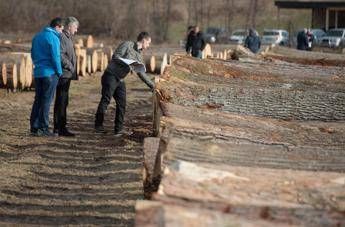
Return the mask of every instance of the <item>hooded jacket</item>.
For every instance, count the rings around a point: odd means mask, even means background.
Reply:
[[[50,27],[46,27],[40,32],[35,35],[32,41],[31,55],[34,65],[34,77],[36,78],[49,77],[53,75],[58,75],[58,76],[62,75],[61,59],[60,48],[60,35],[55,29]]]

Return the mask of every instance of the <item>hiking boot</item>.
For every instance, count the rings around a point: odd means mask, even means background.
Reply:
[[[37,134],[37,136],[42,137],[55,137],[58,135],[54,133],[49,131],[48,129],[46,130],[38,129]]]
[[[103,126],[102,125],[100,126],[95,126],[95,129],[96,133],[101,133],[106,134],[107,133]]]
[[[69,137],[75,137],[75,134],[71,132],[66,128],[63,129],[58,131],[58,135],[60,136]]]

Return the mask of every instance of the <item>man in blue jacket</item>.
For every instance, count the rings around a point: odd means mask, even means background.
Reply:
[[[54,136],[54,134],[48,130],[49,126],[49,109],[54,95],[58,80],[62,73],[60,50],[60,37],[63,27],[63,22],[61,18],[56,18],[51,21],[50,25],[34,36],[32,43],[31,55],[34,65],[35,93],[35,99],[33,105],[30,119],[31,133],[36,136]]]

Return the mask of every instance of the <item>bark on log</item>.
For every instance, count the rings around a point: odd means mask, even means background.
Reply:
[[[143,150],[144,156],[144,162],[143,177],[144,185],[148,186],[152,184],[154,179],[160,175],[161,174],[161,170],[160,159],[156,157],[160,156],[159,155],[159,151],[158,153],[160,139],[155,137],[146,137],[144,141],[144,146]]]
[[[165,117],[161,118],[161,139],[170,143],[166,149],[171,159],[177,159],[195,162],[218,163],[233,165],[252,166],[270,168],[283,168],[303,170],[316,170],[345,172],[345,158],[343,154],[345,125],[337,122],[291,122],[272,119],[233,114],[217,111],[192,107],[187,107],[161,102],[160,105]]]
[[[97,49],[97,53],[96,51],[98,57],[97,58],[97,71],[102,71],[100,72],[104,71],[104,54],[102,50],[100,48],[98,51]]]
[[[84,76],[88,75],[86,74],[87,58],[86,49],[80,49],[79,55],[79,59],[78,63],[80,64],[79,70],[80,68],[79,75]]]
[[[321,120],[326,121],[345,120],[345,74],[341,67],[300,67],[294,64],[274,64],[267,62],[237,62],[239,63],[209,60],[199,61],[191,58],[181,57],[175,61],[173,66],[169,68],[167,73],[170,77],[163,89],[174,103],[186,106],[192,106],[217,105],[223,111],[276,118],[288,120]]]
[[[30,44],[26,45],[22,44],[0,44],[0,52],[30,52],[31,50],[31,46]]]
[[[261,53],[264,57],[269,58],[277,59],[288,62],[301,64],[308,65],[312,65],[333,66],[339,66],[344,67],[345,63],[344,54],[336,54],[316,52],[295,50],[295,49],[278,46],[273,47],[269,48],[268,52]]]
[[[342,203],[342,199],[332,201],[332,197],[342,197],[344,183],[334,183],[344,178],[344,174],[334,173],[280,170],[240,167],[230,167],[222,165],[215,165],[197,164],[186,162],[177,161],[171,163],[167,168],[163,177],[160,189],[154,200],[161,202],[163,207],[171,205],[185,207],[189,210],[197,210],[201,208],[216,211],[229,213],[245,219],[251,218],[251,220],[265,220],[280,226],[278,223],[289,223],[293,225],[312,226],[330,226],[340,224],[345,224],[343,217],[343,212],[345,208]]]
[[[87,70],[86,68],[87,72],[87,73],[91,74],[92,72],[92,71],[91,56],[89,55],[87,55]]]
[[[6,64],[7,72],[7,88],[15,92],[18,86],[18,80],[17,69],[17,65],[14,63],[8,63]]]
[[[104,47],[103,50],[108,59],[108,61],[112,58],[113,52],[113,48],[108,46],[109,47]]]

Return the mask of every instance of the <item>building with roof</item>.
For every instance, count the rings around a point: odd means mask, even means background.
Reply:
[[[278,20],[279,18],[279,9],[308,9],[312,10],[312,17],[311,28],[321,28],[327,30],[333,28],[345,28],[345,0],[275,0],[275,4],[278,8]]]

